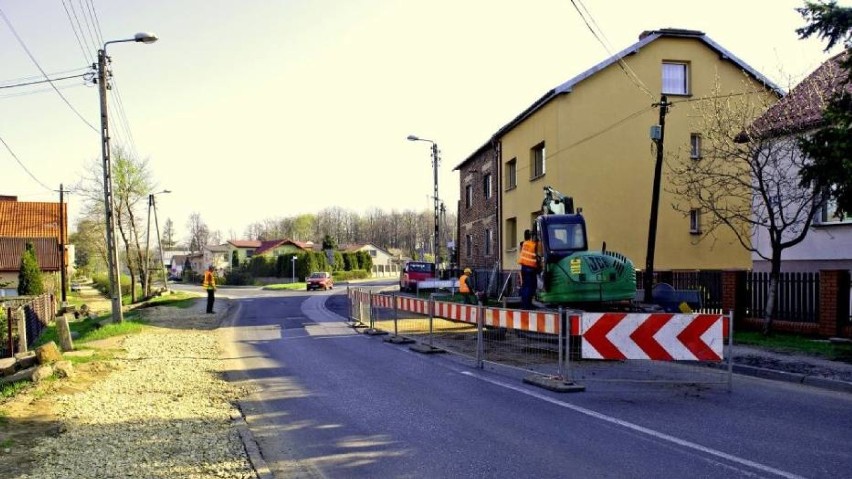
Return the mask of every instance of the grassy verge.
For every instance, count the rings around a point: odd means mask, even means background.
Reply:
[[[852,345],[848,344],[832,343],[826,340],[820,340],[792,334],[776,333],[766,336],[759,332],[743,331],[734,333],[734,344],[754,346],[773,351],[784,353],[800,353],[832,360],[837,360],[852,363]]]

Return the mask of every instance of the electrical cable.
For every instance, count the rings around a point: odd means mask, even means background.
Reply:
[[[54,90],[72,111],[87,125],[96,133],[100,133],[99,129],[94,126],[83,117],[81,113],[77,110],[50,80],[46,73],[27,47],[2,9],[0,9],[0,15],[8,26],[17,40],[28,56],[42,74],[48,81]]]
[[[13,84],[9,85],[0,85],[0,89],[5,89],[19,87],[34,85],[39,84],[48,83],[52,81],[58,81],[76,78],[84,77],[90,75],[90,73],[81,74],[61,77],[51,79],[49,78],[45,80],[32,81],[24,83]]]
[[[80,47],[84,60],[89,63],[94,64],[93,59],[90,55],[91,50],[88,49],[83,46],[83,42],[74,25],[74,21],[72,20],[71,15],[66,4],[65,5],[65,0],[62,0],[62,4],[72,30],[76,38],[77,42]],[[76,17],[76,11],[75,14]]]
[[[11,155],[30,177],[36,182],[47,190],[51,191],[51,188],[46,185],[35,176],[24,164],[18,157],[4,139],[0,135],[0,140]]]

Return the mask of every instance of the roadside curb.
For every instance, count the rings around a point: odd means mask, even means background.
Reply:
[[[237,407],[231,410],[231,421],[235,424],[250,463],[258,479],[274,479],[273,475],[261,453],[258,445],[239,407]]]
[[[852,393],[852,383],[815,376],[774,370],[752,366],[733,364],[733,373],[766,379],[802,384],[823,389],[831,390],[839,392]]]

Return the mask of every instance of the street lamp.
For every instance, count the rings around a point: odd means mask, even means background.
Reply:
[[[160,237],[155,201],[155,195],[172,193],[166,189],[156,193],[149,194],[148,199],[148,210],[146,234],[146,247],[145,270],[144,281],[145,279],[145,298],[150,296],[150,257],[150,227],[151,211],[153,208],[154,214],[155,226],[157,237],[157,245],[159,250],[160,262],[160,269],[162,269],[164,285],[164,290],[168,293],[168,277],[165,270],[163,252]]]
[[[297,257],[295,255],[291,257],[291,273],[292,277],[291,279],[291,283],[295,283],[295,264]]]
[[[431,140],[418,137],[414,135],[409,135],[406,140],[413,141],[423,141],[431,143],[431,152],[433,168],[434,182],[433,201],[434,199],[434,226],[433,249],[435,273],[437,276],[439,259],[438,253],[439,243],[439,207],[438,186],[438,178],[439,152],[437,144]]]
[[[112,318],[114,322],[119,323],[123,321],[118,256],[115,235],[115,217],[113,188],[109,140],[107,96],[106,92],[109,87],[108,82],[109,74],[107,70],[109,58],[106,54],[107,45],[114,43],[127,42],[153,43],[158,39],[155,35],[148,33],[138,33],[132,38],[105,42],[102,48],[98,50],[98,76],[97,81],[99,89],[101,122],[101,137],[103,164],[106,235],[107,251],[111,297]]]

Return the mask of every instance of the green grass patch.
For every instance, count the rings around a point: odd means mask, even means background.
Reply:
[[[2,449],[11,448],[14,444],[14,440],[12,439],[6,439],[2,441],[0,441],[0,449]]]
[[[12,397],[16,395],[20,392],[28,388],[33,383],[29,380],[22,380],[0,386],[0,397],[7,398]]]
[[[852,362],[852,345],[848,344],[832,343],[826,340],[815,339],[799,335],[782,333],[775,333],[765,336],[761,332],[748,331],[734,332],[734,344],[755,346],[772,351],[787,353],[797,353],[820,357],[827,359]]]
[[[307,284],[303,282],[296,282],[294,283],[272,284],[264,286],[262,289],[267,290],[274,290],[272,291],[281,290],[306,290]]]
[[[124,316],[124,320],[121,324],[109,323],[101,327],[100,322],[111,317],[111,313],[95,317],[69,323],[70,330],[77,333],[80,336],[74,340],[75,344],[108,338],[110,337],[137,333],[143,330],[145,323],[141,321],[139,312],[127,312]],[[44,330],[36,341],[34,348],[52,341],[57,344],[60,343],[56,324],[54,322]]]

